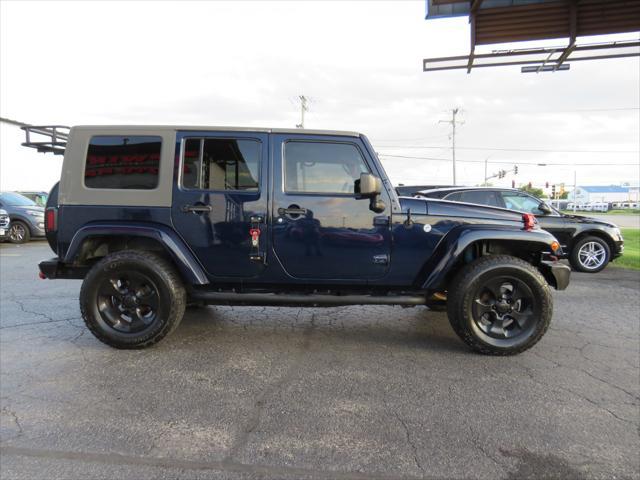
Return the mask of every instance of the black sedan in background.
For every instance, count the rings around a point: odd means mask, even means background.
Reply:
[[[416,197],[435,198],[452,201],[493,206],[535,215],[541,227],[554,235],[562,246],[565,255],[575,270],[592,273],[599,272],[613,259],[621,255],[623,251],[623,238],[618,227],[614,224],[583,216],[563,214],[541,200],[526,193],[515,189],[483,187],[448,187],[421,190],[414,193]]]

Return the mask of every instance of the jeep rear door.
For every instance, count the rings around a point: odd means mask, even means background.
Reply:
[[[174,180],[172,219],[176,231],[182,236],[209,274],[216,277],[250,278],[258,276],[264,269],[266,242],[267,195],[262,186],[268,170],[268,134],[253,132],[212,132],[182,131],[177,134],[176,158],[177,168]],[[258,230],[257,244],[253,244],[250,233],[252,229]]]
[[[354,193],[354,182],[363,172],[378,173],[373,170],[374,164],[360,138],[316,135],[274,134],[272,139],[273,178],[271,212],[273,249],[277,259],[288,275],[302,279],[365,281],[384,276],[389,268],[391,241],[389,222],[390,202],[386,192],[381,192],[388,209],[382,215],[371,211],[368,199],[357,199]]]

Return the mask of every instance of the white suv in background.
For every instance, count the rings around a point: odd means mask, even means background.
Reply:
[[[9,230],[10,224],[10,218],[6,210],[0,208],[0,241],[5,241],[8,237]]]

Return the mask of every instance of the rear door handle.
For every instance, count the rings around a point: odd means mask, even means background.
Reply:
[[[208,213],[212,211],[212,207],[209,205],[191,205],[187,204],[182,206],[181,211],[187,213]]]
[[[305,215],[307,214],[307,209],[305,208],[294,207],[290,207],[288,208],[279,208],[278,210],[278,214],[282,216],[283,215],[292,215],[296,216]]]

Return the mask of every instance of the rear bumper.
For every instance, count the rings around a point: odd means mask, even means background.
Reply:
[[[571,268],[557,261],[545,260],[540,263],[540,269],[548,283],[558,290],[565,290],[570,282]]]
[[[54,279],[83,279],[90,268],[86,266],[78,266],[66,265],[59,261],[60,260],[56,257],[49,260],[43,261],[39,263],[40,276],[41,278]]]

